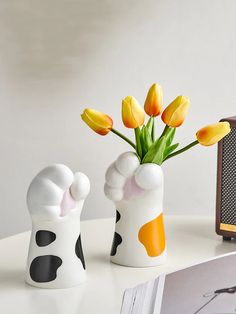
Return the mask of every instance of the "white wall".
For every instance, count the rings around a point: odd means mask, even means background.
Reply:
[[[25,202],[25,196],[28,185],[33,176],[43,167],[54,162],[63,162],[74,170],[78,169],[87,173],[92,182],[91,194],[86,203],[83,214],[83,219],[114,216],[114,207],[103,195],[104,172],[109,163],[129,147],[111,134],[105,137],[98,136],[83,124],[79,116],[83,108],[89,106],[108,113],[115,119],[115,126],[131,137],[132,132],[123,128],[120,117],[120,104],[123,97],[131,93],[143,103],[148,87],[155,81],[163,86],[166,105],[178,94],[187,94],[191,99],[191,109],[185,125],[178,130],[177,137],[185,145],[194,138],[195,131],[201,126],[218,120],[222,117],[235,115],[236,91],[235,85],[236,71],[235,19],[236,1],[232,0],[155,0],[122,0],[118,1],[72,0],[0,0],[0,143],[1,147],[0,182],[1,217],[0,222],[0,238],[29,229],[30,221]],[[182,156],[171,160],[164,166],[165,176],[165,203],[166,213],[185,214],[213,214],[215,205],[215,188],[216,148],[208,148],[198,147]]]

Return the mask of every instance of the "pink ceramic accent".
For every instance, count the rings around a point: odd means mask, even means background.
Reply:
[[[135,197],[139,197],[142,196],[145,191],[145,190],[138,186],[136,182],[134,177],[130,177],[132,178],[128,178],[124,188],[124,198],[125,200],[129,200]]]
[[[61,213],[60,216],[62,216],[62,217],[66,215],[70,210],[76,207],[76,202],[72,197],[70,191],[71,190],[68,190],[64,193],[62,201],[60,205],[61,209]]]

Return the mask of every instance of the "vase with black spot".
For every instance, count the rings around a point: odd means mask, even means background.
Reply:
[[[80,172],[73,173],[69,168],[61,164],[55,164],[44,169],[34,178],[29,187],[27,195],[27,204],[32,220],[32,229],[28,255],[26,274],[26,282],[33,286],[43,288],[65,288],[75,286],[82,283],[86,280],[86,275],[85,264],[82,247],[80,225],[80,217],[84,202],[90,190],[90,183],[86,175]]]
[[[166,246],[163,215],[163,173],[162,169],[159,165],[152,163],[140,164],[139,160],[135,153],[128,152],[119,156],[117,160],[109,167],[106,173],[106,181],[104,189],[105,194],[109,199],[113,201],[116,209],[116,218],[114,236],[111,249],[111,261],[120,265],[134,267],[147,267],[160,265],[164,263],[166,259]]]

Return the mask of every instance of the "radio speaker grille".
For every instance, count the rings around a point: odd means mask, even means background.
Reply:
[[[220,219],[222,224],[236,225],[236,128],[232,128],[231,132],[223,139],[222,163],[222,179],[221,200],[221,212]]]

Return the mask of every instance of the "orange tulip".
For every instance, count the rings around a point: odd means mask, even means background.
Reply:
[[[165,124],[171,127],[177,127],[181,126],[185,119],[186,115],[187,115],[190,104],[189,98],[184,96],[178,96],[173,102],[169,104],[162,114],[162,119]]]
[[[144,118],[145,114],[144,111],[136,99],[132,96],[127,96],[126,98],[122,100],[122,117],[124,125],[128,128],[136,128],[144,124]]]
[[[163,106],[163,93],[162,88],[161,86],[157,84],[153,84],[149,90],[145,101],[144,108],[145,112],[150,116],[157,116],[161,113]]]
[[[205,146],[209,146],[214,144],[218,142],[224,137],[231,131],[230,126],[231,125],[227,122],[220,122],[218,123],[206,126],[200,129],[196,134],[197,139],[200,144]]]
[[[82,120],[93,130],[97,133],[101,135],[105,135],[111,131],[113,124],[113,120],[109,116],[105,114],[92,109],[85,109],[83,113],[81,115]]]

